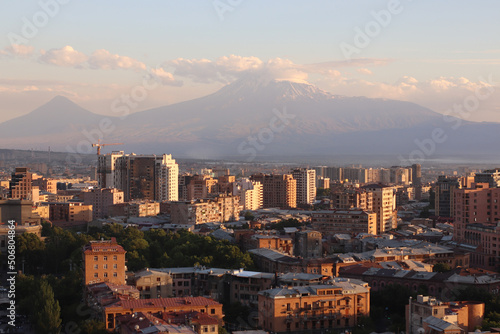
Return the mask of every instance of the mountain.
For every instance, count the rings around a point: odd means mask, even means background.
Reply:
[[[57,142],[66,145],[82,145],[82,141],[93,142],[95,137],[84,134],[84,130],[95,135],[102,119],[108,119],[114,129],[105,135],[104,142],[125,142],[119,148],[129,152],[148,153],[171,153],[179,157],[194,158],[227,158],[237,160],[265,159],[283,157],[318,155],[328,156],[345,155],[388,155],[408,159],[422,156],[427,159],[434,159],[441,155],[464,156],[464,152],[493,155],[500,153],[497,143],[500,138],[500,124],[462,121],[456,129],[457,119],[446,119],[440,114],[413,103],[395,100],[340,96],[326,92],[309,83],[278,80],[265,80],[253,77],[239,80],[205,97],[139,112],[127,116],[123,120],[94,114],[61,97],[55,98],[31,113],[0,124],[0,139],[12,147],[52,141],[52,147]]]

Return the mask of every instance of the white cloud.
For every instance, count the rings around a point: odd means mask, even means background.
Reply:
[[[88,57],[83,53],[75,50],[70,46],[66,46],[59,49],[51,49],[47,51],[41,50],[41,55],[38,59],[40,62],[64,67],[80,67],[83,63],[87,61]]]
[[[183,82],[175,79],[172,73],[167,72],[162,68],[157,68],[155,69],[150,69],[149,71],[152,78],[158,82],[159,82],[164,85],[177,86],[177,87],[182,86]]]
[[[174,75],[189,78],[195,82],[205,83],[220,82],[226,84],[247,75],[256,75],[266,79],[288,80],[292,81],[305,82],[308,78],[310,74],[318,74],[326,77],[335,78],[342,76],[336,68],[349,67],[364,67],[365,74],[368,74],[366,66],[382,66],[387,64],[393,60],[387,59],[366,58],[309,64],[297,64],[288,59],[278,58],[273,58],[265,61],[253,56],[247,57],[232,55],[217,58],[216,60],[202,59],[188,59],[180,58],[166,62],[162,65],[171,71]]]
[[[100,49],[95,51],[88,59],[88,63],[90,68],[95,69],[123,69],[142,70],[146,70],[146,65],[139,61],[129,57],[125,56],[121,56],[117,54],[112,54],[108,51],[104,49]]]
[[[13,44],[11,45],[6,47],[2,50],[0,50],[0,55],[16,56],[25,57],[32,55],[34,51],[34,47],[33,46],[18,44]]]
[[[372,71],[366,68],[359,68],[361,69],[357,69],[357,72],[361,74],[370,75],[374,74],[373,73]]]

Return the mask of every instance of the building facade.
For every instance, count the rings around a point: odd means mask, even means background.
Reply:
[[[259,292],[259,325],[265,330],[277,333],[285,333],[290,332],[301,333],[311,331],[342,330],[355,327],[359,317],[368,316],[370,311],[370,288],[367,283],[355,280],[346,280],[337,278],[329,285],[315,285],[299,287],[277,288]]]
[[[92,241],[84,247],[82,253],[83,259],[84,285],[86,285],[103,282],[107,282],[119,285],[124,285],[126,280],[125,271],[126,273],[125,256],[126,252],[121,245],[117,243],[115,238],[111,238],[111,240]]]

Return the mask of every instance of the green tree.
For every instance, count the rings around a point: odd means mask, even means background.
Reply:
[[[35,309],[33,322],[38,333],[59,334],[61,329],[61,323],[62,321],[60,317],[61,310],[58,301],[55,301],[53,289],[45,279],[42,279],[40,283],[38,292],[34,303]]]
[[[433,267],[433,272],[439,272],[441,273],[450,271],[451,269],[450,265],[446,263],[436,263]]]

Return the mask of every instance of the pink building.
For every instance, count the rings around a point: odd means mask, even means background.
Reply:
[[[468,188],[456,189],[454,199],[455,214],[454,233],[454,240],[458,243],[474,246],[471,255],[471,266],[475,266],[491,270],[497,270],[500,263],[500,223],[500,202],[500,188],[490,188],[487,183],[477,183]]]

